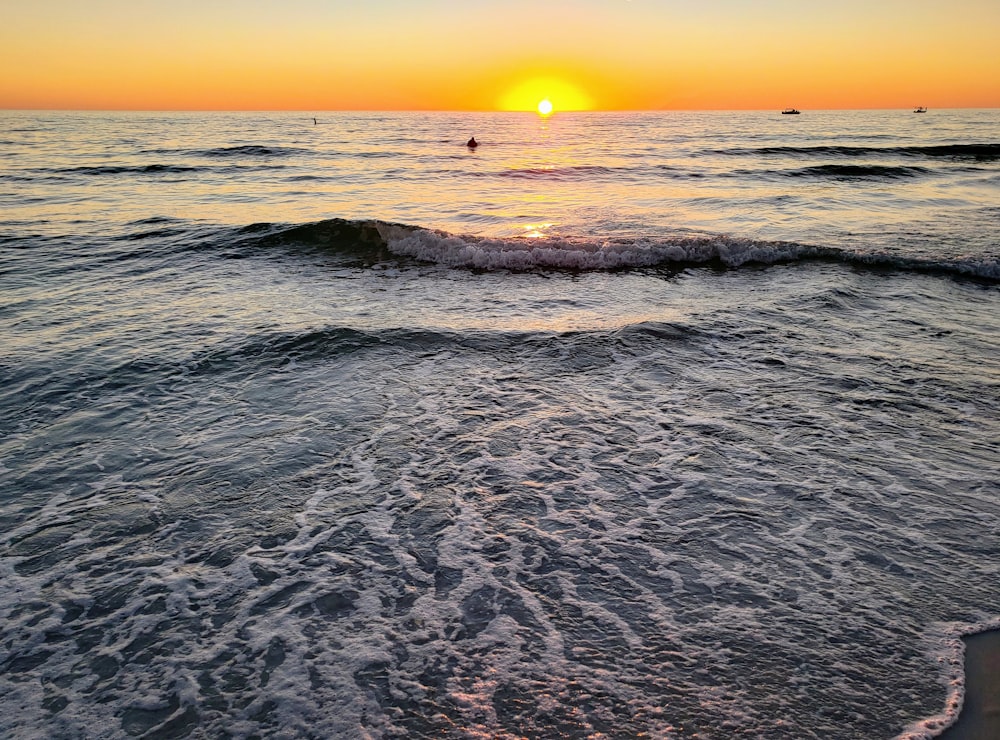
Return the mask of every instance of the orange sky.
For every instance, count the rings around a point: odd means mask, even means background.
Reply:
[[[6,0],[0,27],[0,108],[132,109],[457,110],[530,109],[546,95],[559,109],[681,109],[933,107],[1000,107],[1000,0],[465,0],[95,0]]]

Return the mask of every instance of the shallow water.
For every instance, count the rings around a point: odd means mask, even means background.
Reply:
[[[2,114],[0,360],[0,729],[15,736],[284,737],[884,737],[929,735],[957,713],[960,633],[998,622],[1000,377],[996,199],[1000,161],[996,112],[805,113],[794,123],[765,113],[561,116],[354,114],[319,119],[282,115]],[[471,132],[484,144],[473,154],[460,146]]]

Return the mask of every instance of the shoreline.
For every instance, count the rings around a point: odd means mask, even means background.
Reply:
[[[988,738],[1000,738],[1000,629],[993,629],[961,637],[965,645],[965,695],[963,705],[957,721],[938,736],[940,740],[984,740]]]

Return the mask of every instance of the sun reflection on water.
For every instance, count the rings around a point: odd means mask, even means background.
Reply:
[[[547,231],[554,227],[554,223],[550,222],[545,223],[529,224],[522,225],[524,232],[522,236],[527,238],[534,239],[544,238],[550,235]]]

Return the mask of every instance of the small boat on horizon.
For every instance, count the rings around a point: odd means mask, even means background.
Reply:
[[[925,113],[927,112],[927,108],[923,106],[919,106],[912,112],[917,113]]]
[[[796,115],[800,114],[800,111],[794,108],[787,108],[781,111],[782,115]]]

